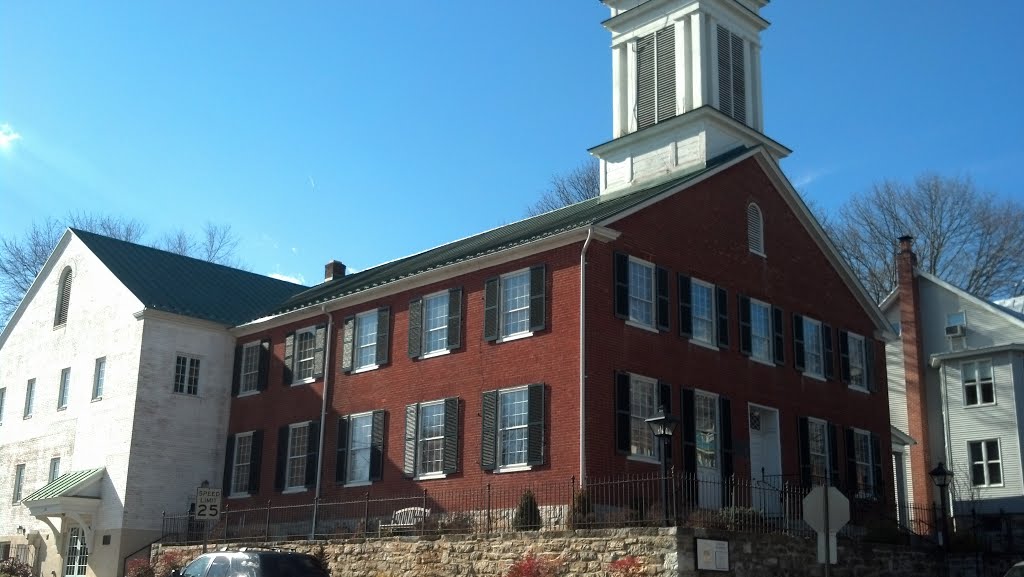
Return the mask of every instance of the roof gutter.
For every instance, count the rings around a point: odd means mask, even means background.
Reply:
[[[320,417],[317,463],[316,468],[316,478],[310,539],[315,540],[315,529],[317,524],[318,506],[322,489],[322,473],[323,467],[326,421],[325,423],[328,401],[329,385],[332,365],[330,360],[333,326],[333,312],[326,312],[326,303],[320,306],[324,315],[328,317],[326,336],[327,341],[325,345],[322,402]]]
[[[581,251],[580,262],[579,352],[579,463],[579,477],[580,487],[585,486],[586,468],[586,424],[585,417],[586,395],[586,361],[585,334],[586,260],[586,255],[592,236],[593,228],[592,225],[589,229]]]

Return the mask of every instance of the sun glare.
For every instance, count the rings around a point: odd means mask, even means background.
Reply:
[[[9,149],[15,141],[21,139],[21,135],[14,130],[9,124],[3,123],[5,124],[0,124],[0,149]]]

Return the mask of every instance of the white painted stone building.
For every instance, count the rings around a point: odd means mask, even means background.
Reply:
[[[121,575],[125,557],[161,536],[161,511],[180,513],[187,511],[201,482],[220,487],[235,341],[226,328],[256,316],[305,287],[81,231],[67,230],[0,337],[0,551],[30,561],[41,575]]]

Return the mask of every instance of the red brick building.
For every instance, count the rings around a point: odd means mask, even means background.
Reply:
[[[824,477],[861,495],[880,494],[892,475],[883,341],[888,327],[776,164],[788,150],[763,135],[757,37],[767,23],[756,14],[763,1],[714,0],[678,15],[658,13],[646,2],[627,9],[610,0],[614,63],[615,139],[590,151],[601,159],[601,196],[348,276],[340,263],[328,264],[326,281],[283,304],[275,315],[235,328],[239,343],[224,483],[232,507],[267,502],[283,503],[390,493],[497,484],[543,483],[660,469],[661,449],[643,420],[662,410],[682,418],[672,444],[672,463],[704,480],[739,478],[810,483]],[[704,488],[700,502],[720,505],[722,496]]]

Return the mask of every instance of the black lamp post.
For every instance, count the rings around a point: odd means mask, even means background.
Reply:
[[[672,449],[672,436],[679,419],[671,414],[665,414],[663,410],[659,410],[655,415],[645,420],[655,437],[662,441],[662,473],[663,477],[662,490],[662,499],[664,519],[667,525],[669,521],[668,487],[669,481],[668,465]]]
[[[940,532],[941,544],[944,549],[948,550],[948,537],[946,533],[947,528],[946,517],[946,490],[954,474],[946,468],[941,460],[936,467],[929,472],[931,479],[940,492],[940,505],[941,509],[940,522]]]

